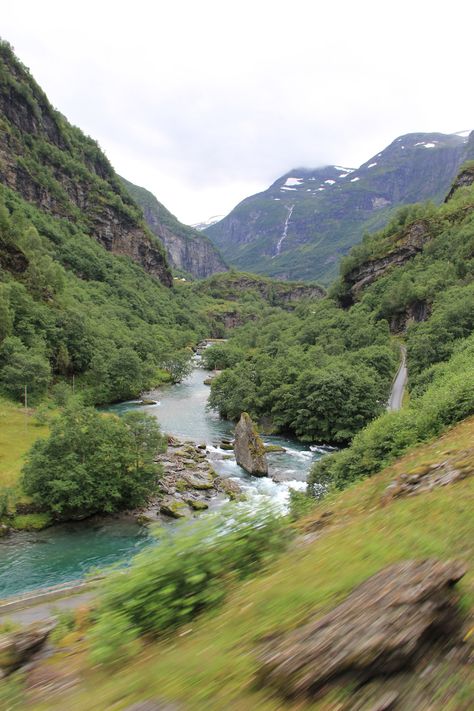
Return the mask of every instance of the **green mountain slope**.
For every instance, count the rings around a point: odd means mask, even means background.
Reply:
[[[129,257],[166,285],[171,285],[171,276],[162,245],[146,227],[141,213],[122,185],[120,180],[95,141],[70,124],[59,112],[53,109],[44,93],[24,66],[17,60],[8,44],[3,42],[0,46],[0,183],[15,191],[25,199],[48,213],[68,220],[109,251]]]
[[[228,269],[217,248],[205,235],[194,229],[181,223],[156,199],[154,195],[144,188],[137,186],[122,178],[124,186],[135,202],[142,210],[146,221],[151,231],[158,237],[165,247],[168,259],[172,267],[198,278],[204,278],[218,272],[224,272]]]
[[[241,269],[285,279],[316,279],[324,284],[330,283],[337,274],[339,261],[364,234],[384,227],[397,206],[430,199],[440,203],[463,162],[474,155],[474,134],[470,139],[464,134],[415,133],[399,137],[384,150],[356,169],[328,166],[314,170],[294,169],[280,178],[267,190],[244,200],[226,217],[205,230],[229,263]]]
[[[0,43],[0,392],[15,400],[23,400],[27,388],[28,404],[36,404],[49,392],[61,397],[70,386],[81,390],[87,402],[104,402],[131,397],[169,377],[163,369],[190,359],[193,346],[203,337],[224,333],[225,300],[193,292],[190,286],[181,283],[170,289],[172,278],[162,244],[147,228],[142,213],[96,143],[55,111],[26,68],[16,58],[8,44]],[[254,299],[244,305],[232,303],[229,308],[241,319],[254,316],[264,303]],[[163,207],[162,217],[187,240],[187,228],[178,225]]]

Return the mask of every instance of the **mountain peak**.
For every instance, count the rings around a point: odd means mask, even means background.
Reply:
[[[328,284],[336,275],[339,260],[368,231],[373,231],[384,226],[395,209],[401,205],[426,200],[442,201],[448,191],[462,163],[472,156],[470,131],[463,131],[456,134],[445,134],[437,132],[419,132],[399,136],[386,147],[357,168],[346,168],[340,165],[327,165],[314,168],[293,168],[273,182],[268,189],[244,200],[224,219],[204,229],[221,250],[225,259],[238,268],[283,279],[316,279]]]

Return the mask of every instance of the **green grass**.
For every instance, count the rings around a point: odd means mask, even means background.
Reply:
[[[32,410],[25,411],[25,409],[10,401],[0,397],[0,490],[4,488],[17,488],[19,478],[25,455],[35,440],[48,434],[48,428],[37,424],[34,419]]]
[[[461,559],[470,564],[469,572],[459,584],[462,608],[471,611],[474,607],[473,547],[474,537],[474,477],[468,478],[453,485],[382,505],[381,498],[387,485],[397,474],[410,471],[421,464],[438,462],[447,456],[474,459],[474,418],[470,418],[432,443],[417,448],[382,473],[327,499],[297,525],[304,536],[264,574],[236,587],[224,606],[186,625],[175,635],[156,643],[149,643],[141,654],[112,675],[101,668],[91,668],[80,640],[66,658],[61,654],[47,663],[59,676],[72,668],[83,678],[75,689],[36,704],[33,696],[28,698],[28,708],[52,710],[66,708],[123,709],[138,700],[153,698],[178,702],[188,710],[221,711],[224,707],[234,711],[295,709],[336,709],[349,690],[341,687],[319,702],[283,701],[255,688],[256,652],[263,637],[297,627],[313,615],[320,615],[333,608],[358,584],[388,564],[404,559],[432,557]],[[332,511],[331,523],[316,540],[309,532],[313,521],[326,511]],[[457,684],[456,693],[462,695],[468,692],[462,681]],[[461,708],[452,705],[448,706],[434,705],[432,709]]]
[[[12,520],[12,526],[16,529],[33,531],[34,530],[40,530],[49,526],[52,524],[52,517],[47,513],[31,513],[29,514],[22,514],[14,516]]]

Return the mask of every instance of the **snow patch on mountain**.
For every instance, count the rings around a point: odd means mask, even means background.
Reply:
[[[305,179],[294,177],[288,177],[285,182],[283,187],[291,187],[298,186],[305,181],[303,180]]]

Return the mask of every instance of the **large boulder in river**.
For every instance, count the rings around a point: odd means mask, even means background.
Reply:
[[[259,674],[261,682],[277,688],[284,696],[312,695],[326,689],[329,683],[338,682],[359,685],[378,675],[386,678],[391,674],[404,671],[427,651],[453,635],[459,623],[457,612],[457,597],[452,587],[465,573],[465,567],[461,563],[425,560],[403,562],[387,567],[361,584],[339,605],[326,615],[310,622],[297,630],[269,640],[262,653]]]
[[[234,452],[237,463],[249,473],[255,476],[268,476],[268,466],[263,442],[259,435],[253,422],[248,413],[243,412],[237,425],[235,431]]]

